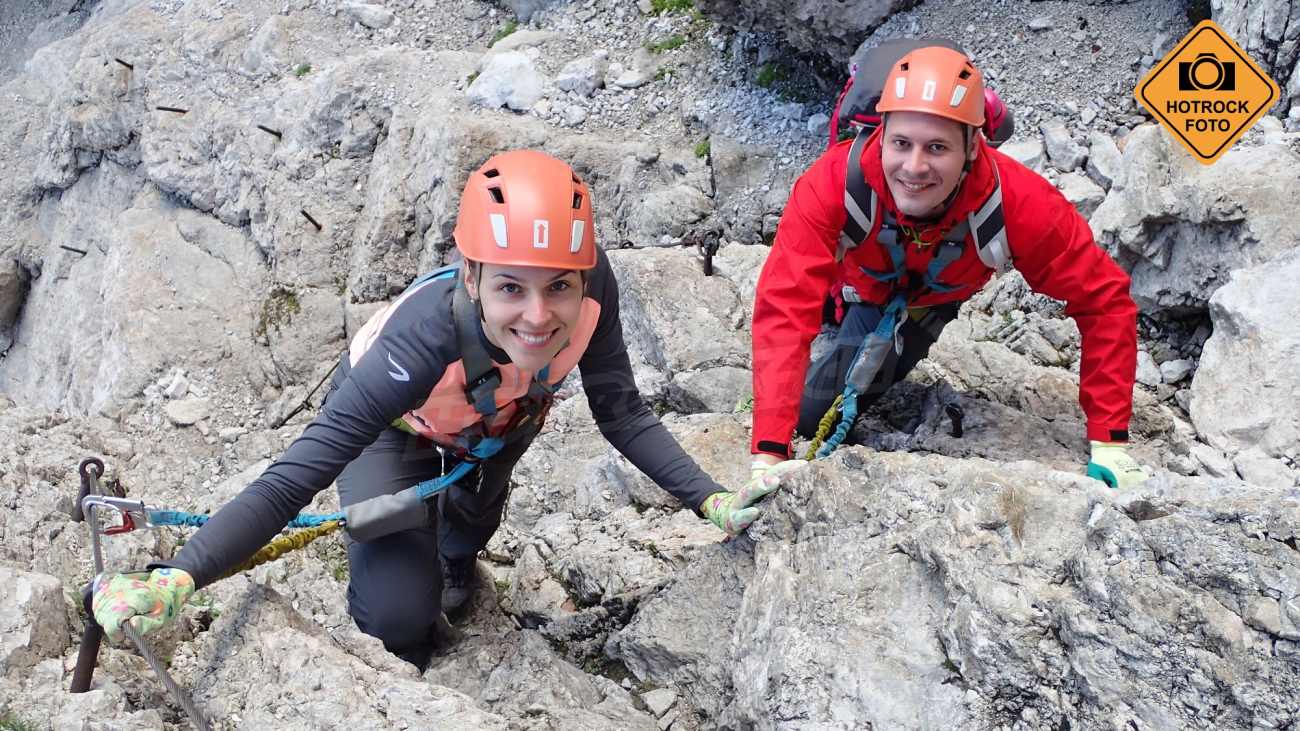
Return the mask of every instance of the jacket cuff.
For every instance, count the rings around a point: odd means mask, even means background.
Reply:
[[[1086,430],[1086,436],[1090,441],[1111,442],[1126,442],[1130,441],[1129,433],[1126,425],[1120,428],[1117,428],[1089,423]]]
[[[773,441],[763,440],[757,440],[752,444],[751,451],[754,454],[768,454],[779,457],[786,460],[790,459],[790,448],[789,443],[781,443]]]

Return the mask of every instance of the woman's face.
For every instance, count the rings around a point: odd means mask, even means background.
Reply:
[[[536,373],[546,366],[567,343],[579,320],[583,297],[583,282],[578,271],[546,268],[481,264],[476,267],[468,266],[464,268],[466,286],[470,297],[481,303],[485,333],[489,341],[506,352],[518,367],[531,373]]]

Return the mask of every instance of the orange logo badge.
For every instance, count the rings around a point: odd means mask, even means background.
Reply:
[[[1212,21],[1206,20],[1200,23],[1163,58],[1138,85],[1135,96],[1177,140],[1203,164],[1211,164],[1224,154],[1279,98],[1279,88],[1234,41]]]

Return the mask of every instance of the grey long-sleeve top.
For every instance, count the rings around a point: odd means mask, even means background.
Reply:
[[[276,534],[394,421],[424,402],[449,366],[461,359],[451,309],[455,276],[418,282],[395,304],[376,339],[328,399],[318,415],[273,465],[212,517],[171,560],[156,564],[184,569],[201,588],[244,561]],[[688,456],[642,399],[635,383],[619,319],[618,285],[603,250],[589,278],[586,296],[600,304],[599,318],[591,339],[578,364],[592,413],[604,438],[650,478],[695,512],[709,494],[724,490]],[[509,360],[503,351],[490,347],[492,358],[500,363]],[[390,363],[400,363],[405,380],[398,380]]]

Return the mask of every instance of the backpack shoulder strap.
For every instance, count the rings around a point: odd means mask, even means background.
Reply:
[[[465,392],[467,400],[479,414],[488,417],[496,414],[495,393],[501,384],[500,372],[493,363],[480,339],[477,310],[469,297],[462,279],[458,279],[453,296],[453,315],[459,348],[465,372]]]
[[[844,205],[847,213],[845,223],[841,231],[836,261],[842,260],[847,252],[857,247],[870,233],[874,227],[877,217],[878,202],[877,193],[866,184],[860,161],[863,150],[870,133],[863,129],[857,134],[850,148],[846,169]]]
[[[1000,175],[995,161],[990,161],[994,173],[995,187],[989,198],[979,209],[968,216],[967,224],[981,262],[1000,273],[1005,271],[1011,266],[1011,256],[1007,239],[1000,183]]]

